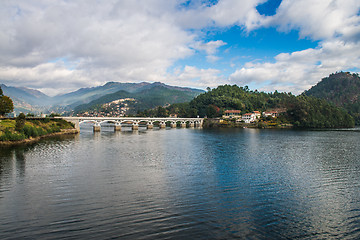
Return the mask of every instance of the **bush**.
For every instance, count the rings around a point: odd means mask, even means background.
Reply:
[[[43,129],[44,128],[39,127],[38,126],[37,131],[39,136],[43,136],[44,135],[48,133]]]
[[[33,137],[38,137],[39,135],[36,127],[30,126],[29,125],[25,125],[23,129],[23,131],[26,137],[27,136],[28,138]]]
[[[18,117],[16,119],[15,130],[19,132],[23,130],[25,124],[26,118],[26,117],[24,113],[20,113]]]
[[[0,141],[15,141],[24,140],[26,138],[24,134],[22,133],[14,133],[12,132],[8,129],[6,129],[2,135],[0,137]]]

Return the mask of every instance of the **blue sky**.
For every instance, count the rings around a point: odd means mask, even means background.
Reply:
[[[324,77],[337,71],[347,71],[358,72],[360,64],[360,2],[356,0],[299,0],[295,1],[287,0],[173,0],[114,0],[110,1],[80,0],[69,1],[65,0],[15,0],[0,2],[0,80],[7,85],[34,88],[51,95],[73,91],[79,88],[102,85],[109,81],[126,82],[159,81],[171,85],[200,88],[213,87],[224,84],[248,85],[252,89],[269,92],[276,90],[298,94],[314,85]]]

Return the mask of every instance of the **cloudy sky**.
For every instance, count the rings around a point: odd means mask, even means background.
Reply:
[[[82,87],[99,86],[109,81],[124,82],[154,82],[159,81],[171,85],[201,88],[214,87],[223,84],[247,85],[251,88],[269,92],[275,90],[291,92],[297,94],[317,83],[322,78],[337,71],[358,72],[360,67],[360,0],[354,0],[207,0],[0,0],[0,83],[12,86],[22,86],[38,89],[50,95],[72,91]]]

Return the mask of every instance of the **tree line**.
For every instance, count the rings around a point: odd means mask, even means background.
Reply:
[[[350,127],[354,127],[354,120],[345,110],[334,105],[324,100],[304,95],[295,96],[291,93],[280,92],[268,93],[250,90],[247,86],[241,87],[234,85],[223,85],[216,88],[207,90],[208,92],[201,94],[188,103],[183,103],[173,104],[168,107],[159,107],[139,112],[137,116],[158,117],[168,116],[175,113],[178,117],[206,117],[210,118],[221,117],[225,110],[241,110],[242,114],[258,110],[261,112],[273,109],[283,109],[280,118],[287,122],[292,123],[295,127],[304,128],[323,128]]]

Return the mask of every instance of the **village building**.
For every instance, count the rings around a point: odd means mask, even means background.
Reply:
[[[241,120],[245,122],[246,123],[251,123],[257,121],[261,117],[261,113],[258,111],[254,111],[251,113],[247,113],[242,115]]]
[[[241,110],[226,110],[224,113],[223,118],[225,119],[240,118],[241,118]]]
[[[261,117],[261,113],[258,111],[253,111],[253,115],[254,113],[257,120],[258,119]]]
[[[254,113],[245,113],[247,114],[243,114],[242,117],[242,121],[244,121],[246,123],[250,123],[255,121],[256,119],[256,117]]]
[[[278,117],[278,112],[276,111],[271,111],[267,112],[264,112],[262,113],[263,117],[269,117],[269,116],[273,118]]]

